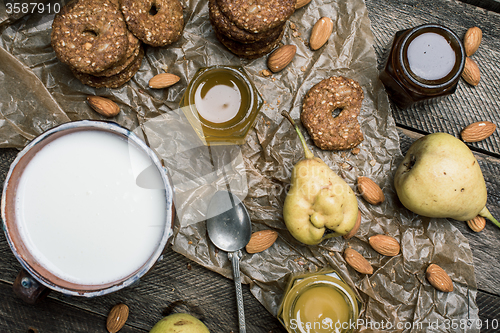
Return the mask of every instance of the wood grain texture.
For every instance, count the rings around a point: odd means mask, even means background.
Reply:
[[[432,0],[366,0],[372,29],[375,37],[375,48],[380,68],[382,68],[393,37],[396,32],[426,23],[440,23],[455,31],[459,37],[463,37],[468,28],[475,26],[481,27],[483,34],[483,40],[478,50],[472,57],[477,63],[481,72],[481,81],[478,86],[474,87],[460,80],[455,94],[435,100],[423,102],[403,110],[392,104],[393,116],[397,124],[403,126],[420,130],[427,133],[446,132],[458,137],[461,130],[468,125],[477,121],[487,120],[500,125],[500,28],[500,14],[482,9],[459,1],[449,0],[436,1]],[[480,142],[467,144],[473,149],[488,152],[500,157],[500,131],[497,130],[491,137]]]
[[[489,11],[493,11],[499,13],[500,13],[500,1],[498,0],[461,0],[462,2],[470,4],[484,9]]]
[[[6,283],[0,283],[0,332],[19,333],[37,333],[60,332],[85,333],[94,332],[107,332],[106,327],[106,316],[89,311],[85,311],[78,307],[72,306],[53,299],[47,299],[40,303],[34,306],[26,304],[12,296],[12,292],[11,285]],[[143,333],[149,331],[131,326],[128,323],[119,331],[125,333]]]

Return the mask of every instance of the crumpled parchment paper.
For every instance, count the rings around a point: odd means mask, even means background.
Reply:
[[[479,332],[477,327],[464,325],[479,318],[475,301],[476,287],[472,255],[467,241],[448,220],[423,218],[408,211],[399,203],[393,187],[393,174],[402,157],[399,148],[398,135],[390,112],[387,96],[378,78],[372,34],[365,4],[362,0],[342,1],[314,0],[291,17],[295,30],[288,25],[282,43],[297,45],[297,53],[292,63],[283,71],[264,78],[258,72],[266,68],[265,57],[251,61],[240,59],[230,53],[216,40],[208,18],[207,1],[183,1],[186,25],[181,41],[165,48],[146,47],[146,56],[139,71],[129,83],[118,89],[95,89],[81,84],[66,66],[58,61],[50,45],[50,36],[53,14],[30,14],[21,18],[8,16],[0,9],[0,147],[22,147],[41,132],[63,122],[84,119],[104,119],[85,104],[85,96],[94,94],[111,98],[120,105],[122,112],[113,120],[128,128],[143,132],[145,139],[163,160],[176,186],[176,207],[181,214],[172,243],[172,249],[227,277],[232,277],[231,266],[226,253],[217,250],[208,240],[203,215],[206,202],[197,200],[234,181],[244,190],[239,192],[251,216],[253,231],[271,229],[279,231],[278,241],[266,251],[251,255],[243,251],[241,267],[243,281],[250,284],[252,293],[271,313],[276,314],[286,283],[292,273],[315,271],[330,265],[353,287],[363,304],[360,318],[365,322],[358,328],[363,332],[378,332],[384,322],[387,332]],[[282,221],[282,208],[293,165],[304,157],[297,134],[280,114],[281,110],[289,110],[293,118],[299,118],[303,98],[308,89],[321,80],[332,75],[342,75],[357,80],[363,88],[365,97],[359,119],[365,137],[360,153],[319,151],[308,139],[309,147],[354,188],[357,177],[366,175],[380,185],[387,199],[381,206],[371,206],[359,196],[358,201],[362,216],[362,225],[356,236],[348,241],[341,238],[328,239],[317,246],[303,246],[291,237]],[[244,145],[220,150],[220,154],[199,145],[178,108],[179,101],[190,79],[198,68],[218,64],[243,66],[266,101]],[[318,51],[311,51],[306,44],[312,27],[321,16],[329,16],[334,21],[334,29],[327,45]],[[431,262],[440,265],[453,279],[455,290],[451,293],[437,292],[425,279],[425,269]],[[375,234],[390,234],[401,243],[401,254],[395,257],[384,257],[371,250],[367,238]],[[349,245],[366,257],[376,269],[373,275],[360,275],[346,265],[341,253]],[[152,76],[165,71],[179,75],[182,81],[167,90],[149,90],[147,83]],[[228,182],[208,162],[225,164],[233,177]],[[199,174],[205,175],[203,182],[187,185],[186,180],[198,179]]]

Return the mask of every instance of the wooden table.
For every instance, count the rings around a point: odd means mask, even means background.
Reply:
[[[212,332],[237,332],[237,316],[233,282],[190,261],[184,257],[168,249],[163,258],[139,284],[109,295],[90,299],[67,297],[58,293],[51,293],[47,299],[36,305],[28,305],[14,297],[11,288],[20,266],[8,247],[4,234],[0,232],[0,332],[105,332],[106,316],[113,305],[122,302],[130,306],[130,317],[121,332],[147,332],[162,316],[172,312],[191,312],[204,321]],[[385,51],[396,31],[420,24],[434,22],[446,25],[462,36],[469,27],[478,26],[483,29],[483,43],[474,57],[482,71],[482,82],[475,88],[461,81],[458,88],[460,95],[444,99],[439,104],[428,103],[402,110],[392,105],[393,115],[399,128],[401,150],[404,154],[411,143],[424,134],[435,132],[447,132],[457,136],[462,128],[475,121],[488,120],[500,125],[500,13],[500,2],[496,0],[465,0],[469,3],[449,0],[366,0],[375,40],[375,48],[380,66]],[[489,329],[482,328],[482,332],[497,332],[491,325],[500,321],[500,229],[489,222],[482,233],[474,233],[462,222],[455,222],[459,230],[468,238],[475,260],[476,276],[479,290],[477,300],[483,325],[489,324]],[[482,168],[488,189],[488,206],[493,215],[500,219],[500,133],[498,129],[493,136],[479,143],[470,144]],[[248,286],[243,287],[248,332],[285,332],[279,322],[250,294]],[[0,182],[4,181],[6,173],[17,152],[13,149],[1,149],[0,154]]]

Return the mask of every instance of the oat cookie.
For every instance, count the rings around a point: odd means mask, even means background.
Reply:
[[[254,33],[261,33],[277,27],[285,23],[288,18],[294,13],[296,0],[250,0],[246,1],[238,0],[216,0],[222,13],[239,28]]]
[[[254,43],[250,43],[246,44],[235,41],[225,36],[216,29],[215,29],[215,34],[218,40],[228,49],[233,53],[238,56],[244,58],[251,59],[255,59],[260,57],[272,51],[280,42],[283,36],[284,32],[284,26],[282,29],[278,30],[270,36],[260,41]]]
[[[357,118],[359,114],[364,96],[363,91],[359,84],[354,80],[343,77],[331,77],[321,81],[310,89],[304,98],[303,107],[301,118],[302,123],[308,131],[316,146],[325,150],[345,150],[353,148],[363,141],[363,135]],[[334,112],[338,110],[341,112],[334,118]]]
[[[124,58],[112,67],[109,68],[101,72],[95,73],[92,75],[99,76],[110,76],[118,74],[124,70],[135,60],[138,55],[140,48],[141,43],[131,32],[127,30],[128,40],[128,47],[125,58]]]
[[[77,71],[90,74],[100,72],[116,64],[126,56],[128,41],[126,33],[126,25],[120,12],[109,0],[77,0],[66,4],[55,17],[52,26],[51,43],[56,55],[62,62],[67,64]]]
[[[156,47],[168,45],[178,40],[181,36],[184,24],[183,15],[183,9],[179,0],[121,0],[121,9],[129,29],[138,38],[145,43]]]
[[[242,43],[251,43],[259,41],[267,37],[276,32],[276,30],[282,28],[279,26],[263,33],[255,34],[239,28],[226,17],[220,10],[216,0],[209,0],[209,14],[210,20],[213,26],[222,34],[229,38]]]
[[[144,55],[144,49],[140,46],[140,50],[137,56],[131,64],[126,69],[119,73],[115,75],[106,77],[105,76],[99,77],[92,75],[73,71],[73,73],[77,79],[78,79],[84,84],[97,88],[117,88],[121,86],[130,80],[134,76],[141,66]]]

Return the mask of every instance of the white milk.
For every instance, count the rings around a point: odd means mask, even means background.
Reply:
[[[41,264],[55,275],[68,281],[79,284],[93,285],[116,281],[129,275],[146,263],[158,246],[164,230],[166,204],[165,191],[161,189],[145,189],[135,185],[138,174],[153,163],[148,156],[119,136],[100,131],[81,131],[66,135],[52,142],[40,150],[31,161],[22,175],[16,196],[16,216],[22,236],[30,251]],[[156,172],[148,172],[149,182],[163,183],[156,168]]]

